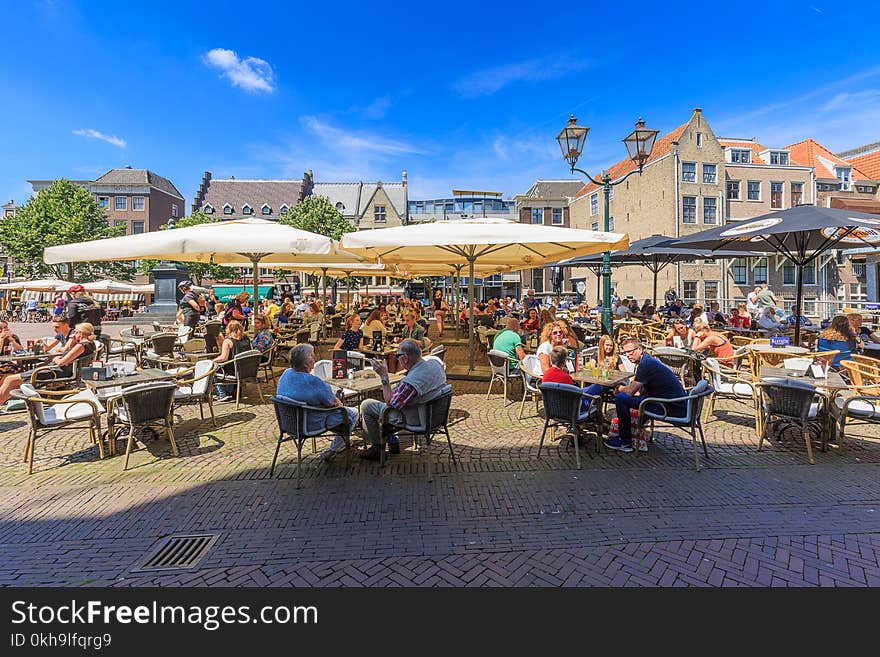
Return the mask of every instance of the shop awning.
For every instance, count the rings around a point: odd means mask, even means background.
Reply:
[[[213,289],[218,301],[225,302],[231,301],[239,294],[245,292],[252,296],[253,289],[252,285],[214,285]],[[274,285],[260,285],[258,288],[258,294],[261,299],[266,298],[274,293]]]

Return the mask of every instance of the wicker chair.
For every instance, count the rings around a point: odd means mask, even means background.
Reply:
[[[229,361],[233,368],[233,373],[229,374],[219,369],[215,377],[219,383],[236,383],[236,410],[240,409],[240,401],[243,384],[248,383],[254,383],[257,387],[260,397],[261,403],[265,403],[258,375],[259,373],[261,353],[252,349],[239,354]]]
[[[519,370],[523,380],[523,395],[519,412],[518,419],[522,419],[527,396],[531,395],[535,402],[535,409],[536,416],[539,412],[539,400],[541,396],[540,385],[542,375],[540,363],[540,359],[535,354],[529,354],[521,361]]]
[[[380,433],[380,465],[384,465],[384,439],[387,433],[406,432],[414,435],[414,444],[419,445],[418,441],[420,437],[424,438],[424,446],[421,450],[423,454],[427,475],[427,481],[432,481],[432,467],[430,450],[432,438],[441,430],[445,433],[453,465],[458,466],[448,430],[448,418],[453,392],[451,384],[447,384],[442,387],[432,396],[416,405],[419,417],[419,424],[393,424],[389,423],[391,408],[386,406],[379,418],[379,425],[384,428]]]
[[[329,408],[314,407],[290,399],[273,396],[271,400],[274,406],[279,432],[279,436],[270,469],[270,477],[273,476],[281,444],[289,440],[293,440],[297,448],[297,489],[301,484],[301,472],[302,450],[303,444],[308,438],[312,438],[312,444],[313,454],[317,451],[315,438],[330,433],[342,435],[348,448],[346,457],[350,459],[350,437],[351,429],[348,412],[343,410],[341,414],[342,418],[342,423],[329,429],[323,428],[317,432],[311,432],[307,430],[309,416],[314,414],[326,416],[341,409],[337,407]]]
[[[130,455],[137,429],[160,425],[164,428],[174,456],[179,455],[173,432],[173,418],[172,409],[177,385],[170,381],[138,385],[124,389],[113,406],[113,412],[108,418],[111,454],[115,452],[115,438],[118,433],[128,428],[128,437],[123,470],[127,469]]]
[[[701,422],[703,404],[706,398],[712,395],[713,389],[706,380],[701,380],[690,390],[686,396],[677,398],[657,398],[647,397],[640,400],[638,423],[643,429],[645,423],[650,422],[650,433],[652,440],[656,422],[661,422],[668,425],[689,430],[693,442],[696,470],[701,471],[699,455],[695,432],[699,431],[704,454],[708,460],[708,453]],[[685,414],[681,416],[670,416],[669,404],[685,402]],[[658,405],[661,410],[655,410]]]
[[[499,350],[491,349],[488,352],[488,357],[491,373],[490,382],[486,398],[490,397],[493,385],[496,380],[500,380],[503,385],[503,398],[507,406],[507,384],[508,380],[521,378],[519,372],[511,369],[511,360],[509,355],[505,352]]]
[[[429,355],[437,357],[441,360],[445,360],[445,355],[446,347],[442,345],[438,345],[430,350]]]
[[[672,347],[661,346],[653,348],[653,356],[673,371],[680,380],[684,388],[689,387],[689,380],[694,376],[695,358],[683,350]]]
[[[709,397],[706,412],[707,418],[711,418],[715,409],[715,400],[720,397],[746,403],[751,406],[751,411],[755,417],[755,430],[757,435],[761,434],[760,417],[758,402],[758,393],[751,378],[739,371],[721,366],[716,358],[706,358],[703,364],[705,372],[713,388],[713,392]]]
[[[814,464],[811,441],[808,426],[812,422],[818,422],[823,432],[827,431],[827,424],[822,417],[824,398],[818,395],[815,386],[799,380],[781,378],[760,382],[756,384],[761,396],[762,431],[759,439],[758,450],[761,450],[767,433],[769,422],[776,418],[792,421],[800,425],[803,433],[810,464]]]
[[[197,403],[199,407],[200,417],[204,421],[203,404],[207,403],[213,426],[217,427],[213,407],[213,400],[212,391],[213,379],[218,366],[211,360],[202,360],[197,362],[195,366],[177,374],[175,378],[178,387],[174,394],[174,404],[179,405],[190,403]]]
[[[176,333],[162,332],[157,332],[146,338],[142,355],[142,361],[145,365],[162,368],[167,366],[175,361],[175,354],[174,349],[177,338]]]
[[[222,333],[222,323],[216,320],[212,320],[204,323],[204,336],[208,353],[219,353],[221,342],[220,338]]]
[[[91,354],[85,354],[73,361],[70,376],[58,376],[55,370],[56,366],[50,362],[34,369],[30,379],[31,383],[42,392],[46,390],[66,390],[68,393],[81,387],[82,368],[90,366],[95,359],[98,352]]]
[[[35,445],[37,438],[42,434],[59,429],[65,429],[77,424],[87,423],[90,441],[98,446],[99,457],[103,459],[105,454],[101,432],[101,421],[100,416],[104,409],[97,397],[91,391],[84,391],[62,397],[54,396],[52,392],[42,391],[38,392],[32,385],[24,384],[17,390],[12,391],[11,398],[24,400],[27,407],[30,427],[23,455],[23,461],[28,463],[28,475],[32,474]]]
[[[597,452],[602,433],[603,409],[601,396],[593,396],[585,393],[577,386],[559,383],[542,383],[539,387],[541,395],[544,401],[545,415],[545,421],[539,444],[537,456],[539,459],[548,428],[553,429],[561,425],[567,426],[574,433],[574,444],[577,468],[581,469],[579,442],[583,423],[592,423],[597,441]],[[591,403],[587,411],[583,410],[582,403],[583,399],[590,399]]]

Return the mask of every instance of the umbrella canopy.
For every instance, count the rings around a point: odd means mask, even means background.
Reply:
[[[0,289],[8,290],[47,292],[67,292],[70,287],[75,284],[59,279],[39,279],[35,280],[30,280],[0,284]]]
[[[84,289],[88,292],[94,293],[115,294],[126,294],[134,292],[131,284],[119,282],[108,279],[101,280],[83,284]]]
[[[875,248],[880,244],[880,215],[823,207],[804,205],[785,210],[773,212],[748,220],[733,223],[689,235],[672,241],[675,246],[709,249],[714,252],[721,249],[741,252],[778,253],[789,258],[797,267],[797,311],[801,311],[803,288],[803,268],[824,252],[833,248],[864,246]],[[800,318],[799,313],[795,323],[795,341],[799,343],[800,331]]]
[[[360,260],[357,256],[341,252],[337,242],[328,237],[275,222],[255,218],[205,224],[45,248],[44,261],[48,263],[118,260],[131,260],[147,258],[174,261],[210,262],[226,265],[253,266],[255,270],[261,264],[296,262],[348,262]],[[255,301],[258,293],[254,284]]]
[[[541,266],[551,261],[628,247],[627,235],[514,222],[499,217],[483,217],[379,229],[345,234],[342,239],[343,247],[366,257],[379,258],[386,263],[404,263],[415,270],[420,265],[468,265],[469,301],[474,299],[474,264],[509,266],[518,269]],[[474,352],[473,309],[471,305],[469,368],[473,369]]]
[[[639,265],[647,267],[653,274],[653,305],[657,305],[657,278],[660,271],[670,264],[697,258],[729,258],[746,257],[757,253],[728,250],[713,250],[705,248],[688,248],[684,246],[667,246],[674,238],[656,234],[630,243],[629,248],[611,253],[611,264],[616,265]],[[571,267],[576,266],[587,266],[591,267],[601,266],[602,260],[600,256],[586,256],[562,261],[549,266]]]

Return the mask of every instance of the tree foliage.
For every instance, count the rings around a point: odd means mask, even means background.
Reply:
[[[209,263],[191,262],[184,262],[196,285],[201,285],[204,278],[210,278],[215,280],[233,279],[236,275],[236,268]],[[159,230],[167,230],[188,227],[208,223],[216,223],[222,221],[222,217],[196,212],[189,216],[178,219],[175,223],[162,225]],[[139,269],[142,274],[149,275],[151,271],[159,262],[158,260],[143,260]]]
[[[41,278],[51,276],[85,282],[106,277],[130,281],[135,269],[127,262],[81,262],[49,265],[43,262],[43,249],[47,247],[74,243],[121,235],[125,228],[110,226],[97,202],[90,192],[64,179],[60,179],[53,182],[50,186],[31,197],[15,216],[4,218],[0,225],[0,241],[6,252],[16,262],[16,273],[32,278]],[[68,271],[68,265],[72,265],[72,271]]]
[[[290,208],[280,216],[280,223],[304,230],[316,233],[339,240],[344,233],[352,232],[356,229],[338,210],[326,196],[308,196],[304,200]]]

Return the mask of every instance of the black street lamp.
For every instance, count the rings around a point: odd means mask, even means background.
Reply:
[[[610,232],[610,194],[612,187],[621,183],[634,173],[642,173],[643,167],[650,156],[659,131],[646,128],[644,121],[640,117],[635,125],[635,129],[623,139],[628,151],[630,159],[637,165],[637,169],[631,171],[613,182],[608,171],[602,171],[601,180],[596,180],[587,172],[575,166],[583,150],[585,141],[589,128],[577,125],[577,121],[572,114],[567,124],[560,132],[557,138],[564,158],[569,165],[572,173],[577,172],[582,174],[594,184],[603,188],[604,196],[604,216],[603,231]],[[602,326],[605,334],[612,335],[611,300],[611,279],[610,250],[603,254],[602,270],[603,290]]]

